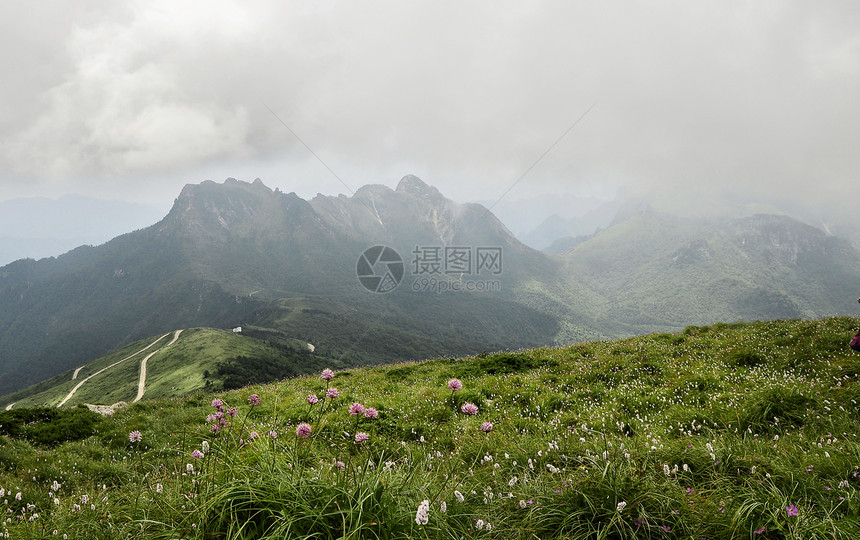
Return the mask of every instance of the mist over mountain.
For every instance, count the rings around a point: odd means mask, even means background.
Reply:
[[[860,252],[849,242],[785,215],[761,214],[746,217],[698,219],[661,213],[646,205],[626,206],[605,227],[568,244],[561,255],[546,254],[524,244],[484,205],[456,203],[415,176],[405,176],[395,188],[368,184],[349,196],[316,196],[309,200],[268,188],[263,182],[209,181],[185,186],[168,214],[154,225],[121,235],[98,247],[82,246],[56,258],[19,260],[0,268],[0,393],[8,392],[76,367],[135,340],[181,328],[251,326],[273,329],[287,338],[314,344],[318,352],[347,366],[555,344],[681,328],[690,324],[787,317],[811,318],[851,313],[860,283],[855,271],[860,264]]]
[[[65,195],[57,199],[35,198],[14,199],[0,202],[0,266],[25,257],[36,259],[59,255],[82,245],[99,245],[121,234],[151,225],[164,215],[154,207],[121,201],[107,201],[74,195]]]

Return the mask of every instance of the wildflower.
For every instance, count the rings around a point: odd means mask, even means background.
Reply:
[[[798,508],[793,504],[790,505],[786,507],[787,515],[791,517],[796,516],[798,516],[799,512]]]
[[[338,469],[342,469],[341,470],[345,468],[345,463],[339,460],[335,462],[335,465]]]
[[[366,441],[369,439],[369,435],[367,433],[363,432],[357,432],[355,436],[355,442],[357,443],[361,443]]]
[[[662,525],[660,528],[665,532],[667,533],[671,531],[671,526],[667,525]]]
[[[461,410],[464,414],[471,415],[476,415],[478,411],[478,407],[472,403],[468,402],[462,405]]]
[[[617,510],[617,512],[621,512],[627,505],[628,504],[624,501],[622,501],[618,503],[616,508]]]
[[[318,403],[319,399],[315,394],[312,394],[307,396],[307,401],[310,405],[314,405]]]
[[[256,394],[251,394],[248,399],[249,404],[252,406],[256,406],[260,405],[260,399],[258,395]]]
[[[85,504],[89,503],[89,498],[87,494],[83,494],[81,498],[81,504]]]
[[[492,423],[488,422],[483,422],[481,425],[480,429],[482,432],[489,433],[493,428],[494,427]]]
[[[212,407],[218,409],[222,408],[224,404],[222,400],[215,398],[211,403]]]
[[[429,500],[423,500],[419,505],[417,509],[415,520],[418,525],[426,525],[429,520]]]
[[[327,368],[322,371],[321,376],[322,380],[329,381],[334,378],[334,372],[330,369]]]
[[[763,526],[762,528],[752,531],[755,533],[753,534],[761,534],[765,532],[766,528],[766,527]]]
[[[142,439],[142,435],[140,431],[134,430],[129,434],[129,438],[130,442],[135,443],[139,443]]]
[[[277,438],[278,434],[275,430],[271,430],[268,432],[268,436],[273,439]]]
[[[189,463],[187,463],[186,466],[186,472],[189,474],[194,474],[194,468],[193,464]]]
[[[296,431],[297,436],[304,438],[307,438],[311,433],[311,426],[306,423],[302,423],[297,426]]]
[[[199,450],[195,449],[191,454],[191,457],[198,459],[200,459],[204,457],[204,453]]]
[[[326,392],[326,398],[333,399],[337,398],[339,395],[338,389],[334,388],[329,388]]]
[[[238,414],[238,410],[234,407],[230,407],[226,412],[227,415],[232,417],[236,417]]]
[[[669,466],[666,464],[664,464],[663,467],[663,471],[666,476],[668,476],[671,474]]]
[[[160,483],[159,482],[156,486],[156,493],[160,494],[163,493],[163,485]]]
[[[443,500],[440,504],[440,510],[442,513],[446,513],[447,511],[447,503],[444,501]]]
[[[351,405],[349,409],[349,414],[353,416],[358,416],[363,414],[365,410],[363,404],[356,402]]]
[[[219,419],[218,418],[215,414],[209,413],[211,414],[207,415],[206,420],[207,423],[212,423],[217,421]]]
[[[61,487],[61,483],[60,485],[55,479],[52,483],[51,487],[52,491],[59,491]],[[0,494],[1,497],[3,495],[1,494]]]
[[[464,497],[460,491],[455,490],[454,493],[455,498],[461,503],[464,502]]]
[[[462,389],[462,383],[459,379],[453,378],[448,381],[448,388],[454,392],[459,391]]]
[[[259,438],[259,433],[255,431],[251,431],[253,432],[250,432],[249,436],[251,440],[255,440]]]
[[[369,407],[364,410],[364,414],[365,418],[371,419],[375,419],[378,418],[378,412],[375,408],[371,407]]]

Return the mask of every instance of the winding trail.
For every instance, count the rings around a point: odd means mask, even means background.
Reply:
[[[160,352],[165,348],[176,342],[183,330],[175,330],[175,332],[172,340],[164,346],[146,356],[141,362],[137,395],[132,402],[136,402],[141,400],[145,392],[145,387],[147,367],[147,362],[151,357]]]
[[[140,353],[144,352],[169,335],[169,332],[156,339],[151,343],[142,349],[90,375],[79,382],[57,406],[58,408],[64,405],[76,392],[83,384],[93,377],[135,356]]]

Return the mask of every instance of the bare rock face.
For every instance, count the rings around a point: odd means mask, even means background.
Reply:
[[[86,404],[86,407],[91,411],[95,412],[104,416],[112,416],[117,410],[129,406],[126,402],[121,401],[112,405],[100,405]]]

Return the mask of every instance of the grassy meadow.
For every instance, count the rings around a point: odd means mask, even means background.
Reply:
[[[180,398],[143,400],[104,419],[81,407],[2,411],[0,419],[0,504],[6,507],[0,534],[9,538],[119,539],[381,538],[610,539],[795,539],[860,537],[860,414],[860,355],[846,347],[857,321],[844,318],[720,324],[614,341],[335,371],[217,394],[197,393]]]

